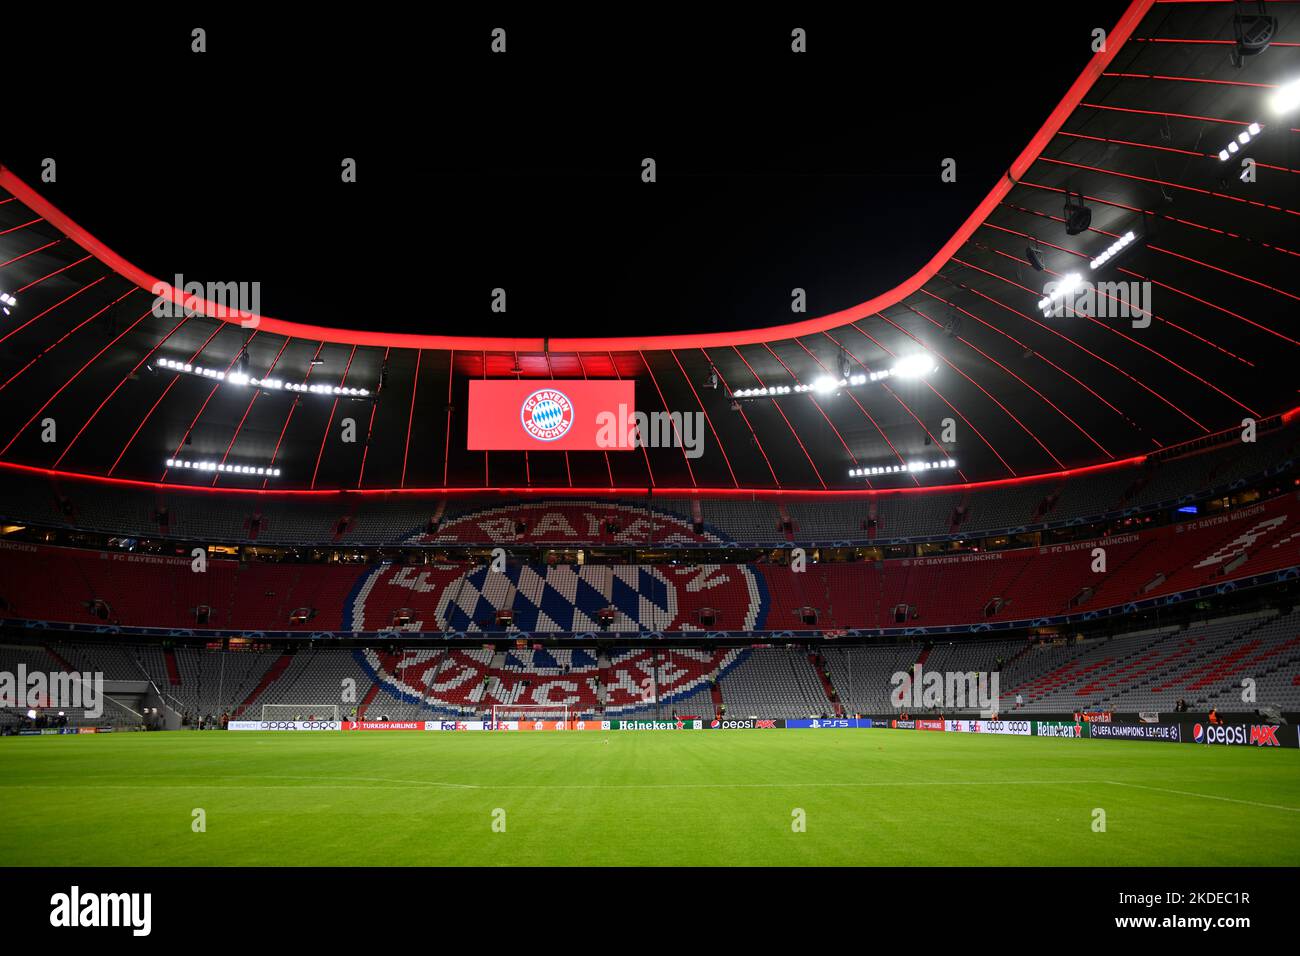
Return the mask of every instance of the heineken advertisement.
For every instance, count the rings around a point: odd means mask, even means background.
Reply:
[[[1072,738],[1090,737],[1090,724],[1085,722],[1080,723],[1053,721],[1034,721],[1034,728],[1033,732],[1035,736],[1049,737]]]
[[[608,730],[685,730],[702,729],[702,721],[699,719],[681,720],[608,720]]]

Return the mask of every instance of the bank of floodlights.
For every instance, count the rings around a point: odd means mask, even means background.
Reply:
[[[247,386],[298,393],[356,397],[369,397],[369,389],[319,384],[294,383],[275,378],[258,378],[241,371],[226,371],[171,359],[164,358],[157,361],[158,366],[165,369],[238,386]]]
[[[165,463],[168,468],[172,468],[210,473],[222,473],[269,477],[279,477],[282,471],[278,468],[263,466],[258,466],[203,460],[167,458]]]
[[[781,385],[739,389],[732,393],[732,398],[743,399],[777,397],[793,394],[812,393],[818,395],[831,395],[845,388],[860,386],[890,378],[911,379],[922,377],[936,370],[937,364],[932,355],[926,352],[918,352],[900,359],[889,369],[857,374],[843,375],[839,378],[829,375],[820,376],[809,384]]]
[[[1103,266],[1136,240],[1136,234],[1130,230],[1116,240],[1102,253],[1090,262],[1090,268],[1095,271]]]
[[[957,468],[957,461],[951,457],[931,461],[925,460],[886,465],[857,467],[849,469],[849,477],[856,478],[867,478],[897,474],[920,473],[935,470],[951,470]]]

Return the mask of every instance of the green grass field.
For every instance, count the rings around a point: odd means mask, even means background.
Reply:
[[[1300,865],[1300,751],[876,730],[835,732],[738,730],[697,732],[467,733],[159,733],[0,739],[0,865],[1000,865]],[[206,813],[206,832],[191,831],[195,808]],[[1095,807],[1106,813],[1105,833],[1092,830]],[[805,812],[806,832],[792,830],[796,807]],[[494,811],[505,811],[505,833],[493,831]]]

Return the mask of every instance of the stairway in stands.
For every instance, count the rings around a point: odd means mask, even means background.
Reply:
[[[75,667],[51,645],[47,644],[43,646],[45,650],[65,672],[74,673],[80,671],[80,668]]]
[[[836,693],[828,674],[829,664],[817,654],[808,654],[808,660],[816,673],[820,682],[827,701],[832,706],[835,716],[840,717],[844,715],[843,707],[836,697]]]
[[[790,517],[788,510],[784,504],[779,504],[778,509],[780,521],[780,527],[786,540],[792,543],[795,539],[795,532],[796,528],[794,523]]]
[[[368,707],[374,700],[380,690],[380,686],[377,682],[372,684],[357,708],[357,720],[362,721],[366,719],[366,712]]]
[[[236,719],[244,714],[256,701],[265,690],[280,677],[292,662],[294,656],[292,652],[285,652],[275,661],[245,699],[236,709],[233,715]]]
[[[166,647],[163,652],[165,665],[170,686],[176,687],[182,684],[179,668],[174,649],[170,647]]]

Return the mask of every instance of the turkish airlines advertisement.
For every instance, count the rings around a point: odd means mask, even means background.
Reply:
[[[469,383],[468,450],[580,451],[626,451],[635,450],[635,381],[599,380],[473,380]]]

